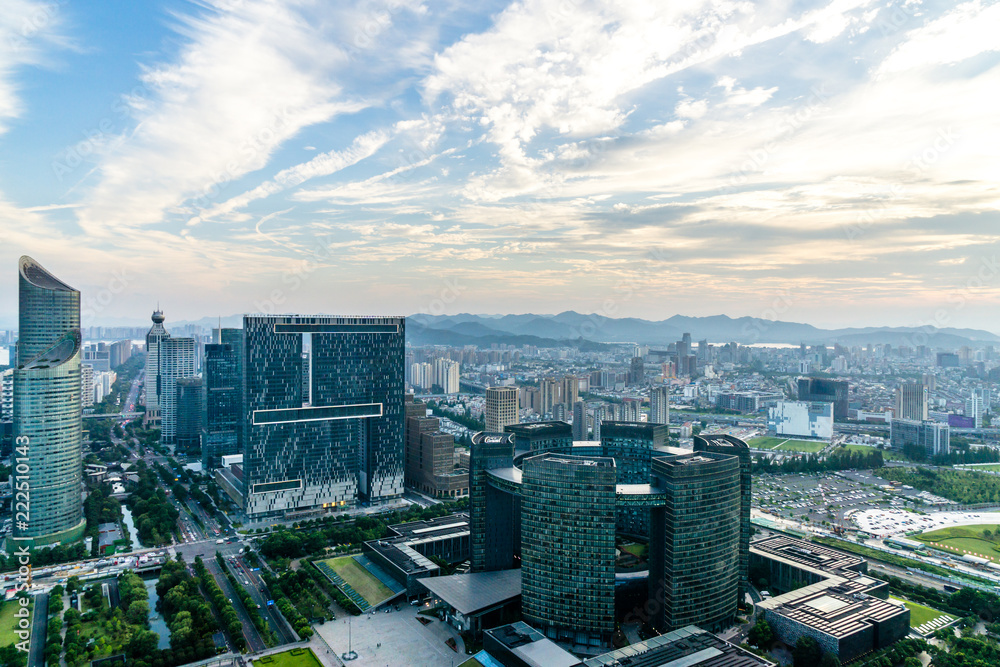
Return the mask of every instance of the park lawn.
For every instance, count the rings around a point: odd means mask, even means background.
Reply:
[[[828,446],[829,442],[817,441],[812,441],[794,440],[788,439],[774,449],[778,451],[794,451],[812,453],[818,453]]]
[[[0,647],[4,647],[21,641],[20,637],[14,633],[18,619],[14,615],[20,605],[16,598],[3,602],[0,608]],[[28,608],[30,613],[33,609],[33,598],[31,598]]]
[[[1000,530],[1000,526],[993,524],[986,525],[956,526],[925,532],[915,538],[928,544],[951,547],[950,551],[960,555],[967,551],[986,557],[996,562],[1000,562],[1000,535],[996,534]],[[989,530],[993,534],[988,539],[982,534],[984,530]]]
[[[944,613],[921,604],[893,596],[890,596],[891,599],[901,602],[911,611],[910,622],[910,627],[914,628],[918,627],[943,616],[950,621],[955,620],[953,616]]]
[[[299,648],[254,659],[254,665],[264,665],[267,667],[322,667],[322,665],[310,648]]]
[[[393,595],[392,591],[366,570],[351,556],[345,556],[324,561],[359,594],[371,605],[375,606]]]
[[[749,440],[746,442],[751,448],[760,449],[774,449],[789,439],[782,437],[760,436]]]
[[[847,444],[842,446],[851,452],[860,452],[864,454],[870,453],[873,451],[881,451],[884,460],[906,460],[902,454],[888,449],[879,450],[875,447],[857,444]],[[837,449],[840,449],[839,445]]]

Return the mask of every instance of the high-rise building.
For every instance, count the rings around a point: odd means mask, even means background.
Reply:
[[[399,497],[403,492],[404,462],[404,319],[400,317],[358,317],[249,315],[244,317],[244,397],[243,401],[245,510],[251,519],[283,516],[290,512],[320,512],[364,498],[372,504]],[[301,384],[303,337],[307,333],[311,339],[311,406],[305,407]]]
[[[170,336],[163,325],[165,318],[163,312],[156,308],[151,317],[153,324],[146,336],[146,344],[147,356],[145,362],[145,378],[144,382],[145,394],[145,414],[144,421],[149,425],[160,425],[159,384],[159,343]]]
[[[13,383],[13,424],[14,446],[11,465],[13,469],[12,483],[30,489],[30,513],[14,512],[13,539],[26,546],[75,541],[82,536],[85,525],[82,501],[81,358],[82,342],[80,327],[80,293],[58,279],[30,257],[24,256],[19,260],[19,337]]]
[[[566,375],[562,381],[561,394],[561,402],[565,404],[569,410],[579,399],[579,378],[572,375]]]
[[[485,404],[485,431],[491,433],[502,433],[505,426],[519,423],[518,412],[518,390],[514,387],[491,387],[486,389]]]
[[[904,452],[912,458],[928,458],[939,455],[946,455],[950,453],[950,428],[948,424],[927,420],[912,420],[893,418],[890,424],[890,445],[893,449]]]
[[[543,378],[540,382],[540,396],[541,404],[538,413],[543,415],[552,413],[553,406],[561,402],[561,383],[555,379],[549,378]]]
[[[111,369],[115,369],[122,365],[131,358],[132,350],[132,342],[129,340],[121,340],[107,346],[109,353],[109,362]]]
[[[650,422],[657,424],[669,424],[669,408],[670,388],[665,385],[658,385],[651,388],[650,395]]]
[[[616,518],[623,509],[645,510],[650,516],[649,604],[653,625],[660,630],[696,624],[715,630],[730,626],[736,613],[741,582],[745,580],[745,557],[749,555],[750,465],[749,448],[735,437],[717,435],[696,444],[696,452],[649,451],[645,445],[668,429],[664,424],[607,424],[608,429],[621,428],[622,442],[607,434],[600,445],[572,443],[568,423],[527,423],[509,427],[506,435],[479,433],[473,437],[470,458],[470,540],[473,572],[513,568],[521,560],[523,618],[552,638],[590,645],[606,644],[614,624],[614,578]],[[622,474],[634,444],[624,440],[634,440],[645,467],[634,479]],[[514,458],[515,447],[530,454]]]
[[[81,404],[82,408],[93,407],[95,395],[95,381],[94,368],[89,364],[81,364]]]
[[[639,385],[643,384],[645,375],[644,370],[644,363],[642,357],[636,356],[631,359],[628,375],[628,384],[633,385]]]
[[[194,339],[169,337],[161,340],[158,345],[158,398],[161,420],[161,442],[168,445],[176,444],[178,420],[177,381],[182,378],[194,377],[196,373],[196,348]]]
[[[847,419],[849,406],[848,399],[849,386],[847,380],[835,380],[824,378],[804,377],[798,379],[798,400],[808,402],[829,402],[834,404],[834,419]]]
[[[602,425],[604,422],[609,420],[607,409],[603,404],[593,409],[593,432],[592,439],[600,442],[602,435]]]
[[[741,601],[749,588],[749,549],[751,533],[752,473],[753,463],[749,447],[744,441],[726,434],[694,436],[693,448],[695,452],[707,452],[735,456],[739,462],[740,478],[740,528],[739,551],[740,574],[739,583],[739,594]]]
[[[545,453],[524,460],[521,496],[521,556],[522,615],[525,621],[540,628],[550,637],[600,646],[609,644],[615,627],[615,535],[616,479],[615,460],[603,457],[582,457]]]
[[[965,406],[965,416],[972,418],[974,423],[974,428],[982,428],[982,420],[984,407],[983,402],[983,397],[980,389],[972,389],[970,396],[966,399]]]
[[[413,400],[413,395],[408,393],[404,407],[406,418],[406,457],[405,482],[407,487],[436,498],[453,498],[468,495],[468,470],[457,468],[455,460],[455,442],[453,436],[440,430],[440,419],[426,415],[426,404]]]
[[[541,414],[541,393],[538,387],[525,386],[519,389],[519,404],[521,408],[533,410],[536,413]]]
[[[588,440],[589,432],[587,421],[587,415],[586,404],[582,401],[577,401],[573,406],[573,439],[576,441],[583,441]]]
[[[650,561],[650,598],[663,603],[654,608],[652,625],[662,632],[693,625],[709,629],[719,629],[731,623],[737,607],[740,578],[740,466],[737,457],[709,452],[694,453],[652,459],[652,473],[658,486],[666,491],[664,506],[651,508]]]
[[[922,421],[928,419],[928,393],[927,388],[923,383],[907,382],[899,386],[896,390],[896,407],[895,418]]]
[[[669,435],[669,426],[635,421],[605,421],[601,427],[601,455],[614,458],[616,462],[618,481],[622,484],[649,484],[650,462],[655,451],[666,446]],[[618,531],[625,534],[642,537],[649,535],[649,512],[647,508],[623,506],[618,509],[616,523]]]
[[[203,466],[207,469],[220,467],[222,456],[240,453],[239,439],[241,431],[242,403],[242,351],[243,347],[242,330],[225,328],[218,332],[218,343],[206,345],[203,369],[203,378],[205,394],[205,411],[201,441]]]
[[[176,385],[176,404],[177,420],[175,440],[175,447],[177,451],[190,453],[199,452],[201,445],[201,435],[204,411],[204,386],[202,377],[177,378]]]

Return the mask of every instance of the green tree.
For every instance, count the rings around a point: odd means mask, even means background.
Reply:
[[[748,633],[748,640],[751,645],[761,649],[767,649],[770,645],[774,638],[773,632],[768,622],[761,616]]]
[[[821,647],[814,638],[807,636],[801,636],[792,651],[794,667],[815,667],[822,657],[823,652]]]

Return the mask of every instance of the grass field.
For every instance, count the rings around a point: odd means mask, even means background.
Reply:
[[[896,600],[903,603],[911,612],[910,621],[910,627],[915,628],[941,617],[946,618],[948,623],[956,619],[952,616],[944,613],[924,605],[899,598],[890,595],[891,599]]]
[[[988,558],[1000,564],[1000,525],[988,525],[956,526],[927,532],[915,537],[920,541],[931,545],[951,547],[947,550],[959,555],[969,552]],[[983,531],[990,531],[990,536],[983,535]]]
[[[20,641],[20,637],[14,634],[14,632],[17,621],[14,615],[15,611],[21,607],[16,598],[2,603],[2,607],[0,607],[0,647],[4,647]],[[33,607],[33,598],[28,608],[30,611]]]
[[[374,606],[393,595],[392,591],[362,567],[353,557],[345,556],[316,562],[325,562],[359,594],[371,605]]]
[[[781,437],[762,436],[748,440],[748,444],[751,448],[778,451],[792,451],[813,453],[818,452],[825,448],[829,443],[824,442],[808,441],[792,439]]]
[[[307,648],[299,648],[254,659],[254,664],[269,667],[322,667],[322,665],[311,650]]]
[[[753,438],[747,441],[747,443],[751,448],[760,449],[772,449],[776,447],[787,440],[787,438],[779,438],[767,436],[762,436]]]
[[[817,453],[823,450],[830,443],[819,441],[787,440],[774,449],[778,451],[792,451],[812,453]]]

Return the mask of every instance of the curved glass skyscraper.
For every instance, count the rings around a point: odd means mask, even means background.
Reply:
[[[73,541],[81,538],[85,525],[82,506],[81,409],[81,360],[80,293],[56,278],[33,259],[25,256],[19,261],[19,334],[14,381],[13,420],[15,447],[12,461],[16,482],[28,481],[29,513],[14,515],[13,538],[34,545]],[[14,507],[18,513],[24,507]]]

